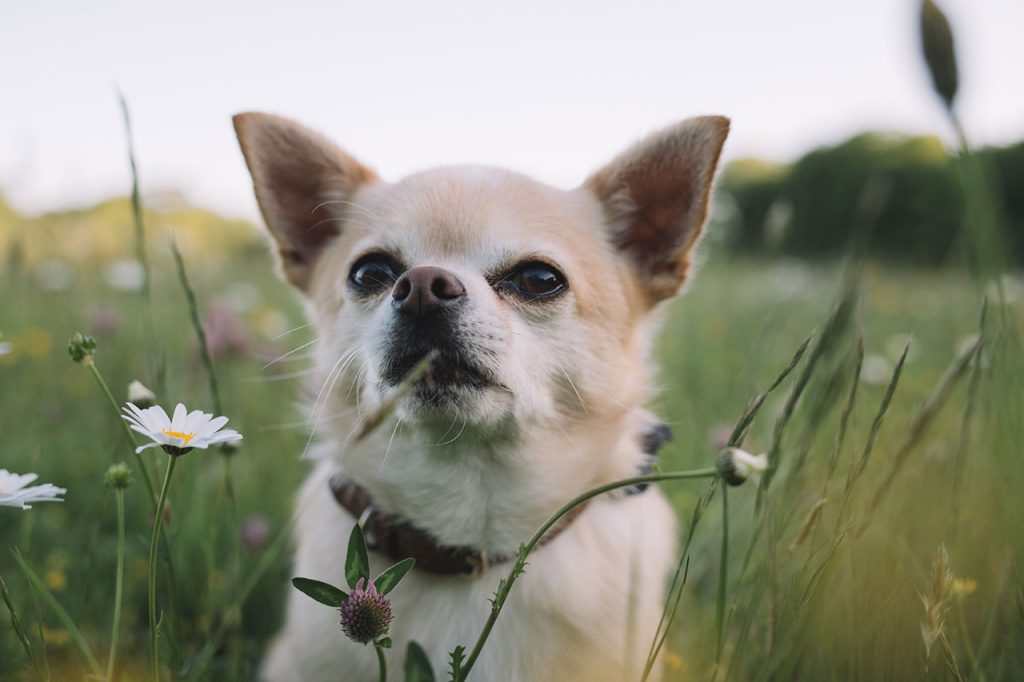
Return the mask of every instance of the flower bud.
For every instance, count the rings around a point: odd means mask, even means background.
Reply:
[[[935,91],[939,94],[947,108],[951,109],[958,89],[958,72],[953,35],[948,20],[940,8],[931,0],[922,0],[920,19],[921,41],[923,55],[929,70]]]
[[[340,608],[342,629],[347,636],[354,641],[365,644],[387,634],[390,623],[393,617],[390,601],[383,595],[378,592],[373,582],[360,578],[355,588]],[[367,584],[366,590],[363,584]]]
[[[731,447],[721,451],[716,460],[716,466],[719,476],[727,483],[732,486],[738,486],[742,484],[753,474],[763,473],[767,468],[768,462],[765,454],[754,455],[739,448]]]
[[[68,352],[72,360],[77,363],[83,363],[95,353],[96,347],[96,341],[91,337],[77,332],[69,339],[68,348]]]
[[[110,466],[105,474],[104,481],[107,486],[116,490],[122,490],[130,486],[133,482],[133,478],[129,469],[124,463],[119,463]]]
[[[145,409],[156,405],[156,397],[153,391],[137,380],[133,380],[128,386],[128,401],[141,409]]]

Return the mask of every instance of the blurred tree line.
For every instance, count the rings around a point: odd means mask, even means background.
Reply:
[[[720,186],[723,205],[718,213],[725,242],[735,252],[756,255],[768,253],[827,259],[844,253],[857,240],[865,240],[872,255],[884,259],[931,266],[961,262],[965,233],[965,200],[958,159],[935,137],[906,137],[864,132],[834,147],[820,148],[785,166],[752,159],[734,161],[724,170]],[[1024,142],[1008,147],[982,149],[977,153],[991,180],[997,215],[1001,215],[1013,263],[1024,265]]]

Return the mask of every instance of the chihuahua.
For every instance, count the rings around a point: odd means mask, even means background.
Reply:
[[[373,575],[407,556],[417,565],[389,598],[394,612],[386,658],[392,670],[401,670],[408,641],[420,644],[439,674],[459,644],[471,649],[491,611],[491,599],[523,543],[565,502],[593,487],[648,471],[659,426],[645,407],[653,389],[649,353],[660,303],[677,294],[690,274],[729,120],[715,115],[688,119],[644,138],[571,190],[557,189],[512,172],[482,167],[442,167],[389,182],[316,132],[282,117],[244,112],[233,121],[283,277],[301,292],[316,335],[313,365],[314,468],[298,495],[293,574],[343,586],[347,539],[354,523],[364,527]],[[677,527],[673,511],[657,488],[596,497],[554,526],[528,560],[472,670],[475,680],[523,682],[638,679],[658,623],[675,558]],[[377,679],[377,659],[369,648],[345,637],[337,612],[292,589],[285,624],[267,656],[260,675],[269,682]],[[402,380],[428,353],[434,361],[409,391]],[[366,420],[394,401],[386,423],[364,436]]]

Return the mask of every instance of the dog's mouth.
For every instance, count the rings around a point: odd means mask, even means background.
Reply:
[[[495,377],[487,370],[458,352],[447,349],[438,349],[438,354],[423,377],[416,385],[412,393],[424,402],[433,404],[447,402],[470,392],[480,391],[488,388],[501,386]],[[409,352],[392,355],[385,364],[381,374],[382,381],[392,388],[398,386],[406,376],[429,351],[423,352]]]

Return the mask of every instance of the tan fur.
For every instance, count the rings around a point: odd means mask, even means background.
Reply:
[[[381,509],[403,516],[445,544],[473,546],[495,555],[509,555],[563,502],[593,486],[633,475],[643,458],[638,437],[654,420],[644,407],[650,396],[649,349],[654,329],[653,305],[680,289],[705,218],[713,171],[729,125],[725,118],[691,119],[644,139],[574,190],[558,190],[512,172],[474,167],[438,168],[388,184],[314,132],[280,118],[246,113],[235,120],[263,213],[282,254],[299,253],[297,262],[284,261],[285,276],[306,293],[310,315],[317,328],[314,422],[321,441],[313,453],[322,460],[300,495],[295,574],[339,584],[343,579],[344,539],[354,521],[329,497],[325,477],[340,471],[364,486]],[[627,499],[599,498],[555,541],[535,552],[474,672],[475,679],[523,681],[635,679],[659,616],[665,580],[673,562],[675,531],[671,511],[658,490]],[[380,345],[395,325],[388,294],[369,300],[353,297],[346,282],[353,262],[370,250],[387,252],[408,266],[431,265],[453,272],[467,289],[465,334],[481,348],[479,360],[500,379],[502,388],[486,387],[443,409],[403,398],[391,422],[357,445],[348,437],[389,392],[380,379]],[[407,638],[419,640],[439,669],[454,645],[470,644],[488,610],[487,598],[508,566],[503,564],[476,581],[414,574],[394,593],[396,616],[388,662],[398,670]],[[266,663],[267,680],[372,679],[373,653],[344,640],[330,611],[293,591],[286,626]],[[556,266],[568,280],[568,291],[552,301],[530,302],[500,294],[486,279],[528,259]],[[335,197],[329,216],[317,215],[326,197]],[[386,561],[371,552],[375,571]],[[626,654],[627,631],[637,648]],[[632,567],[639,566],[640,578],[630,584]]]

